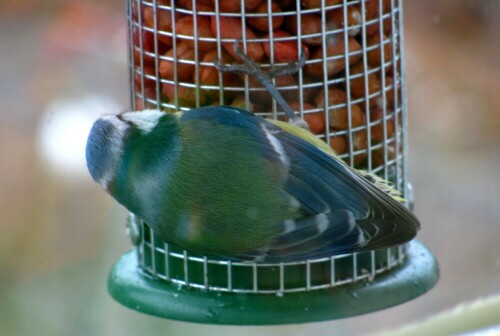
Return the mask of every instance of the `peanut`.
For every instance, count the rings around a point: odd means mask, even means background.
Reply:
[[[346,65],[345,55],[345,44],[343,38],[337,38],[329,43],[327,48],[326,55],[328,58],[335,57],[334,59],[324,60],[321,62],[306,64],[305,69],[306,73],[316,77],[323,77],[323,63],[326,62],[326,70],[328,75],[332,76],[345,69]],[[362,49],[357,41],[353,38],[349,38],[348,43],[348,63],[352,64],[358,61],[362,57],[361,53],[354,53]],[[311,60],[321,60],[323,57],[323,50],[321,46],[313,52],[311,56]]]
[[[196,11],[211,11],[211,13],[214,9],[214,0],[196,0],[195,4],[196,6]],[[191,10],[193,10],[193,1],[191,0],[176,0],[179,6],[186,9]]]
[[[158,31],[157,37],[159,41],[163,42],[167,46],[171,47],[173,42],[171,35],[167,35],[167,33],[172,34],[172,14],[171,10],[156,8],[156,27]],[[145,7],[143,12],[144,20],[144,26],[155,29],[155,10],[151,7]],[[175,21],[183,17],[183,14],[176,12],[175,15]]]
[[[368,99],[368,95],[371,95],[381,90],[381,84],[375,73],[371,73],[367,75],[368,83],[368,92],[366,92],[365,85],[365,76],[364,74],[370,70],[369,66],[365,73],[364,65],[362,61],[350,66],[350,75],[353,76],[348,82],[350,86],[351,95],[355,98],[363,98]],[[369,106],[375,106],[381,95],[380,93],[375,95],[369,99]]]
[[[384,102],[384,96],[385,98],[386,108],[389,110],[394,110],[395,104],[395,88],[397,93],[401,92],[399,91],[399,85],[395,84],[393,79],[394,78],[389,76],[385,76],[385,93],[377,99],[377,106],[381,108],[383,108]]]
[[[196,89],[193,87],[188,87],[174,84],[170,83],[162,83],[162,93],[168,98],[171,103],[175,103],[176,89],[176,85],[177,87],[178,106],[186,107],[196,107]],[[207,94],[204,90],[200,90],[199,99],[199,106],[204,106],[210,104],[211,100],[210,94]]]
[[[185,37],[178,36],[178,40],[179,39],[184,42],[190,47],[194,49],[196,43],[200,51],[204,52],[212,50],[216,48],[215,41],[201,41],[200,38],[214,38],[212,32],[209,18],[205,16],[197,16],[197,36],[198,40],[195,42],[194,20],[194,16],[185,16],[176,22],[176,35],[185,35]]]
[[[346,7],[347,13],[347,25],[345,24],[344,15],[344,7],[333,9],[327,12],[327,24],[330,29],[348,29],[348,36],[355,36],[359,34],[361,30],[361,25],[362,17],[358,7],[353,5],[349,5]]]
[[[185,60],[194,61],[194,50],[189,47],[186,43],[179,43],[176,47],[176,53],[174,57],[174,48],[170,49],[164,56],[169,57],[175,59],[175,64],[173,60],[169,60],[161,59],[159,66],[159,72],[162,78],[172,80],[174,80],[174,70],[177,66],[177,81],[191,81],[195,68],[194,64],[180,62]]]
[[[330,137],[330,146],[338,156],[339,155],[346,153],[347,149],[347,142],[345,136],[337,135],[338,136],[334,136]]]
[[[141,59],[144,66],[150,66],[155,64],[155,57],[147,54],[144,52],[155,53],[155,46],[154,33],[150,31],[144,30],[141,31],[139,28],[134,26],[133,33],[133,39],[134,51],[133,53],[134,63],[137,67],[141,65]],[[168,47],[161,42],[157,42],[158,53],[160,54],[164,53]]]
[[[144,69],[144,73],[142,74],[140,73],[141,69],[137,67],[135,74],[135,87],[138,92],[142,89],[143,81],[144,83],[144,87],[147,88],[154,88],[156,84],[156,80],[146,77],[146,75],[155,77],[156,75],[155,67],[153,66],[146,66],[142,69]]]
[[[272,59],[272,53],[274,58],[273,61],[276,63],[286,63],[296,61],[299,59],[300,55],[298,51],[297,43],[297,39],[285,40],[280,40],[280,39],[293,36],[288,33],[279,29],[278,31],[273,32],[273,50],[271,51],[271,42],[264,42],[263,45],[266,56]],[[306,54],[306,58],[308,57],[309,51],[307,46],[303,44],[302,49]],[[266,35],[265,38],[269,39],[271,35]]]
[[[384,34],[382,42],[379,34],[373,34],[367,38],[367,46],[369,49],[376,46],[376,48],[369,50],[367,53],[368,64],[373,68],[377,67],[382,66],[381,52],[382,46],[384,51],[384,59],[383,63],[389,62],[392,58],[392,41],[388,40]],[[386,71],[390,69],[390,66],[384,68]],[[381,45],[383,41],[383,46]]]
[[[242,36],[242,24],[241,19],[237,18],[220,16],[218,20],[220,25],[220,37],[223,39],[240,39]],[[246,53],[248,57],[257,62],[263,58],[264,54],[262,43],[258,42],[246,42]],[[233,48],[234,42],[225,42],[221,44],[234,58],[238,58]],[[217,36],[217,20],[215,16],[211,16],[211,29],[213,36]],[[256,37],[255,33],[250,28],[246,27],[245,33],[247,39],[255,39]]]
[[[342,0],[302,0],[301,3],[304,8],[311,9],[316,8],[320,8],[322,7],[322,3],[324,3],[324,6],[330,6],[338,4],[342,2]]]
[[[384,121],[383,118],[383,110],[380,108],[375,108],[370,111],[370,119],[371,123],[376,123],[374,122],[381,121],[371,127],[371,138],[374,143],[378,143],[384,141],[384,122],[387,136],[387,139],[393,137],[395,129],[394,119],[394,115]]]
[[[384,0],[367,0],[365,3],[365,18],[367,23],[366,28],[366,34],[369,36],[376,33],[380,32],[380,24],[379,19],[381,15],[390,12],[391,8],[390,1]],[[391,35],[392,29],[392,23],[390,15],[389,17],[383,19],[383,32],[387,34],[387,35]],[[382,13],[380,13],[380,2],[383,1],[382,6]],[[360,3],[357,8],[361,11],[362,7]]]
[[[219,2],[219,8],[221,12],[233,12],[240,13],[242,9],[241,6],[241,0],[214,0]],[[262,1],[263,0],[244,0],[245,8],[246,11],[251,11],[257,7]]]
[[[344,90],[336,88],[332,88],[328,90],[328,110],[327,114],[330,128],[338,130],[344,130],[348,128],[348,117],[347,96]],[[365,124],[366,122],[365,115],[359,105],[355,104],[351,104],[351,127],[357,127]],[[316,105],[320,108],[325,108],[324,99],[324,90],[321,90],[316,97]]]
[[[323,112],[308,112],[309,110],[313,110],[316,108],[311,104],[303,102],[303,118],[309,126],[311,132],[317,134],[324,133],[325,129],[325,118]],[[292,110],[298,113],[300,112],[300,102],[296,101],[289,104]]]
[[[322,44],[322,39],[321,35],[322,29],[321,18],[319,15],[311,14],[301,14],[300,17],[301,28],[301,32],[298,32],[297,16],[287,16],[285,20],[285,26],[288,31],[294,35],[299,35],[303,37],[303,43],[313,46],[317,46]],[[308,35],[314,35],[313,37],[305,38]]]
[[[224,83],[219,83],[219,72],[213,64],[214,60],[219,56],[217,50],[213,50],[206,53],[202,59],[200,63],[210,63],[213,65],[200,65],[199,70],[199,80],[201,85],[221,85]],[[221,56],[221,63],[226,64],[231,63],[233,59],[226,51],[222,51]],[[235,74],[228,72],[223,72],[222,75],[223,81],[227,83]],[[192,82],[195,82],[194,78]]]
[[[259,5],[252,13],[265,14],[264,16],[250,17],[247,20],[248,24],[257,30],[265,32],[269,32],[269,20],[270,16],[267,15],[268,11],[268,4],[267,0]],[[273,15],[271,16],[272,26],[272,30],[278,29],[283,23],[284,17],[280,15],[274,15],[281,12],[281,9],[279,5],[275,0],[271,4],[271,12]]]

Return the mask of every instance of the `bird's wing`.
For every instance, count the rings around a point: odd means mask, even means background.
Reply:
[[[192,119],[209,121],[215,124],[224,124],[257,134],[262,140],[262,155],[271,162],[281,164],[285,155],[288,162],[288,175],[283,184],[283,189],[297,204],[304,216],[279,223],[281,230],[270,245],[261,250],[236,257],[244,259],[254,259],[260,261],[287,261],[355,252],[386,247],[406,242],[414,237],[419,227],[418,219],[399,202],[367,180],[359,173],[335,157],[311,143],[269,122],[246,111],[229,107],[202,107],[181,115],[181,121],[188,121]]]
[[[314,239],[309,239],[298,234],[285,223],[281,234],[276,241],[276,245],[270,247],[266,260],[272,260],[274,255],[285,255],[294,251],[305,252],[316,244],[317,248],[306,253],[307,257],[320,256],[381,248],[403,243],[413,238],[420,226],[418,219],[400,203],[341,161],[314,146],[310,143],[275,126],[271,132],[281,143],[290,161],[289,178],[285,184],[286,191],[300,202],[302,209],[307,210],[312,219],[293,226],[296,230],[300,230],[304,233],[315,232]],[[283,241],[287,241],[286,252],[278,250]],[[345,234],[339,238],[331,235],[341,231]],[[322,214],[320,218],[313,217],[313,213]],[[307,230],[303,228],[305,224],[312,226]],[[325,215],[329,221],[325,223]],[[320,230],[324,234],[316,234]],[[345,221],[339,220],[344,216]]]

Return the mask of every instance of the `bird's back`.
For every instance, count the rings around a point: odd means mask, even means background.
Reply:
[[[225,114],[225,122],[203,118],[203,114],[193,110],[184,114],[180,119],[180,143],[181,149],[169,187],[163,223],[161,230],[168,241],[181,244],[194,251],[201,250],[205,253],[212,251],[231,254],[253,251],[266,244],[278,233],[280,222],[297,216],[297,210],[292,208],[283,190],[283,185],[287,172],[282,162],[274,158],[275,154],[270,152],[269,141],[259,129],[259,125],[245,125],[250,119],[246,116],[231,112]]]

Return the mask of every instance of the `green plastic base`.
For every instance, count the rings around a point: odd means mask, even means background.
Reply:
[[[332,288],[296,293],[287,293],[283,295],[255,294],[238,294],[192,289],[152,279],[141,274],[138,269],[137,255],[135,250],[129,251],[115,264],[109,276],[108,289],[111,296],[119,302],[128,307],[144,313],[166,318],[191,322],[218,324],[249,325],[267,325],[314,322],[348,317],[367,313],[387,308],[408,301],[421,295],[433,287],[439,276],[438,266],[433,255],[424,245],[414,240],[409,246],[407,262],[400,267],[377,276],[374,281],[363,281]]]

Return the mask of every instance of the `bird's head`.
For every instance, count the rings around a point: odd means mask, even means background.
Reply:
[[[106,115],[96,120],[91,130],[87,141],[86,152],[87,167],[93,179],[101,185],[104,189],[108,190],[109,183],[114,179],[123,158],[127,153],[141,146],[143,151],[147,151],[148,147],[144,146],[144,142],[150,142],[154,143],[155,133],[170,134],[158,129],[163,123],[172,124],[174,116],[157,110],[147,110],[139,112],[128,112],[116,115]]]

